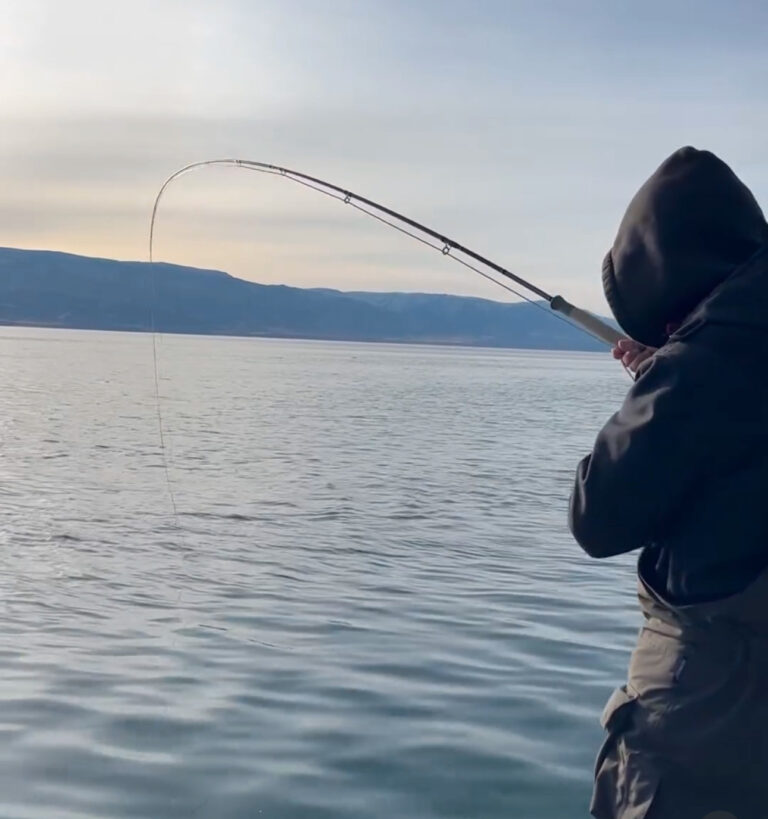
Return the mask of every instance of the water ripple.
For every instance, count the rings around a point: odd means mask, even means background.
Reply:
[[[609,361],[596,356],[234,339],[163,337],[160,363],[169,473],[179,514],[172,514],[157,435],[150,339],[143,335],[1,330],[0,605],[4,638],[0,656],[0,814],[4,819],[93,818],[328,819],[560,819],[587,815],[591,767],[600,736],[597,718],[609,690],[621,679],[636,625],[631,560],[591,564],[567,536],[564,515],[573,467],[626,385]]]

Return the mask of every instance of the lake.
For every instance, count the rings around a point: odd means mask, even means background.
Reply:
[[[597,718],[612,688],[621,683],[639,622],[635,601],[634,557],[592,562],[571,539],[567,527],[567,501],[576,465],[630,384],[608,355],[274,340],[169,336],[157,337],[164,450],[161,446],[150,335],[5,328],[0,331],[0,620],[0,815],[4,819],[149,818],[273,819],[561,819],[587,816],[593,763],[602,735]]]

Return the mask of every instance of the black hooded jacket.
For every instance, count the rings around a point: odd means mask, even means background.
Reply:
[[[599,434],[592,453],[580,463],[570,505],[570,529],[587,554],[606,557],[645,547],[644,565],[653,567],[656,588],[678,602],[691,602],[739,592],[768,565],[768,285],[768,226],[753,196],[726,165],[710,153],[685,147],[666,160],[632,200],[603,269],[604,289],[618,321],[631,338],[661,348],[643,368],[621,407]],[[683,323],[667,341],[664,329],[668,322]]]

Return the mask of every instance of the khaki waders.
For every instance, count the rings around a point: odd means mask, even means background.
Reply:
[[[627,684],[617,689],[606,704],[601,721],[608,735],[597,757],[591,814],[598,819],[768,819],[768,570],[741,593],[712,602],[678,606],[668,602],[646,582],[642,556],[639,567],[639,597],[645,619],[631,660]]]

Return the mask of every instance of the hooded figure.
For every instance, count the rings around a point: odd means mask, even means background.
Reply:
[[[631,340],[651,348],[623,405],[599,433],[592,452],[579,465],[570,505],[570,527],[587,554],[600,559],[639,549],[639,597],[644,618],[625,684],[614,692],[601,717],[608,736],[597,758],[591,814],[598,819],[766,819],[768,815],[768,506],[762,498],[768,487],[768,382],[763,369],[768,358],[768,225],[754,197],[727,165],[711,153],[685,147],[665,161],[633,198],[602,269],[605,293],[616,318]]]

